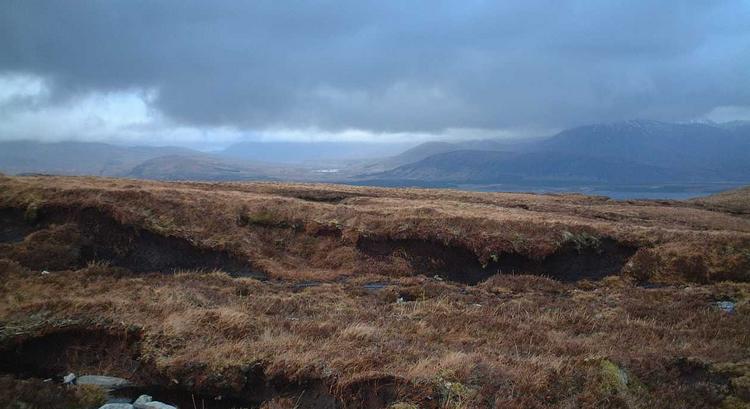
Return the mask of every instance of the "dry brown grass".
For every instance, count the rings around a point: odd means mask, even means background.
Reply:
[[[698,208],[686,203],[616,202],[593,197],[490,194],[411,189],[399,190],[320,185],[165,183],[89,178],[7,178],[0,181],[0,207],[28,208],[32,203],[43,218],[45,209],[97,207],[121,222],[163,235],[185,238],[204,248],[226,249],[265,269],[272,281],[231,277],[221,272],[183,271],[177,274],[134,274],[102,262],[43,275],[32,265],[60,236],[43,229],[22,242],[0,244],[0,261],[0,346],[13,345],[72,327],[97,328],[110,334],[139,333],[139,359],[149,376],[142,381],[173,380],[191,390],[231,390],[251,394],[249,368],[262,368],[252,376],[268,382],[319,385],[350,407],[361,407],[370,385],[396,385],[388,401],[401,407],[446,408],[502,407],[511,408],[692,408],[745,406],[746,377],[750,376],[750,295],[746,257],[750,238],[750,221],[743,216]],[[357,250],[359,237],[415,238],[461,246],[485,261],[502,251],[542,258],[562,246],[567,232],[579,238],[608,237],[640,248],[619,276],[567,284],[534,275],[498,275],[473,287],[412,274],[410,264],[391,259],[378,264]],[[264,407],[295,407],[300,391],[267,399]],[[633,277],[669,284],[663,287],[645,288],[634,285]],[[713,303],[722,299],[736,302],[733,315],[720,310]],[[116,367],[122,358],[116,352],[98,367]],[[69,370],[80,371],[92,363],[70,359]],[[299,280],[321,280],[317,286],[299,286]],[[385,283],[382,288],[365,288],[366,283]]]
[[[387,260],[386,266],[379,266],[371,259],[363,257],[355,246],[361,237],[423,240],[467,249],[484,263],[501,254],[511,253],[539,259],[552,254],[564,245],[569,234],[606,237],[650,252],[653,265],[646,268],[652,281],[670,282],[683,281],[750,280],[750,217],[699,208],[688,202],[620,202],[579,195],[543,195],[500,193],[474,193],[445,190],[368,188],[332,185],[303,185],[268,183],[169,183],[95,178],[27,177],[0,179],[0,206],[30,210],[32,214],[43,213],[45,208],[98,208],[123,223],[140,227],[159,234],[184,238],[202,247],[228,250],[253,263],[272,277],[287,279],[331,279],[354,274],[359,271],[408,275],[409,270],[398,257]],[[333,198],[337,203],[315,201]]]
[[[736,214],[749,215],[750,211],[750,186],[731,190],[705,197],[697,198],[690,201],[701,207],[723,211],[731,212]]]
[[[55,323],[84,322],[86,326],[107,328],[115,334],[123,328],[137,328],[142,335],[142,360],[153,363],[157,372],[198,388],[216,387],[216,383],[242,389],[245,381],[239,368],[256,363],[263,366],[265,377],[290,381],[324,380],[332,390],[365,377],[396,377],[415,388],[426,387],[430,394],[416,397],[413,403],[428,407],[659,407],[711,407],[717,397],[705,388],[716,388],[700,370],[700,364],[719,372],[722,365],[750,364],[750,285],[728,283],[695,287],[637,288],[617,279],[571,286],[529,276],[497,277],[477,287],[464,287],[419,277],[394,280],[391,286],[374,292],[363,292],[358,282],[345,282],[293,291],[291,284],[264,283],[249,279],[235,279],[219,273],[185,273],[173,276],[151,275],[119,279],[105,273],[85,270],[41,275],[31,272],[4,272],[0,318],[5,324],[4,338],[13,337],[10,328],[26,337],[54,330]],[[425,289],[424,296],[415,301],[396,303],[400,291],[417,286]],[[736,313],[729,315],[712,306],[713,300],[730,298],[737,302]],[[609,371],[623,371],[629,378],[628,384],[618,385]],[[693,359],[693,366],[682,367],[681,359]],[[718,397],[720,401],[733,393],[728,388]]]

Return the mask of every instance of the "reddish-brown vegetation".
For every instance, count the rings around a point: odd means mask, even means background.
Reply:
[[[750,366],[750,218],[689,202],[620,202],[578,195],[491,194],[436,190],[362,188],[330,185],[165,183],[110,179],[37,177],[0,179],[0,327],[1,369],[17,377],[46,377],[69,371],[118,375],[144,385],[166,385],[185,393],[220,394],[267,407],[619,407],[742,407],[748,403]],[[34,381],[0,377],[0,382],[20,392]],[[717,307],[718,300],[732,302],[732,313]]]

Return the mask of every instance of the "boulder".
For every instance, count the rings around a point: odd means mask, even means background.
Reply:
[[[81,385],[95,385],[107,390],[111,390],[128,386],[131,385],[129,381],[125,379],[116,377],[96,375],[84,375],[76,378],[76,384]]]

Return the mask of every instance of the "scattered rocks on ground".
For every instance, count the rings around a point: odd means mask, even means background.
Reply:
[[[133,404],[127,403],[109,403],[102,406],[98,409],[178,409],[177,407],[161,402],[157,401],[153,401],[151,396],[147,395],[142,395],[137,398]]]

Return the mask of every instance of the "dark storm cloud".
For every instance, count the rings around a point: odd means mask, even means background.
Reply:
[[[40,75],[51,80],[53,97],[58,100],[88,92],[157,89],[154,107],[175,122],[193,126],[229,126],[247,129],[315,127],[328,130],[353,128],[379,132],[438,131],[448,128],[564,127],[581,123],[636,118],[683,120],[706,114],[716,106],[750,106],[750,3],[743,1],[524,1],[505,2],[375,1],[260,1],[240,2],[204,1],[63,1],[3,0],[0,21],[0,71]]]

